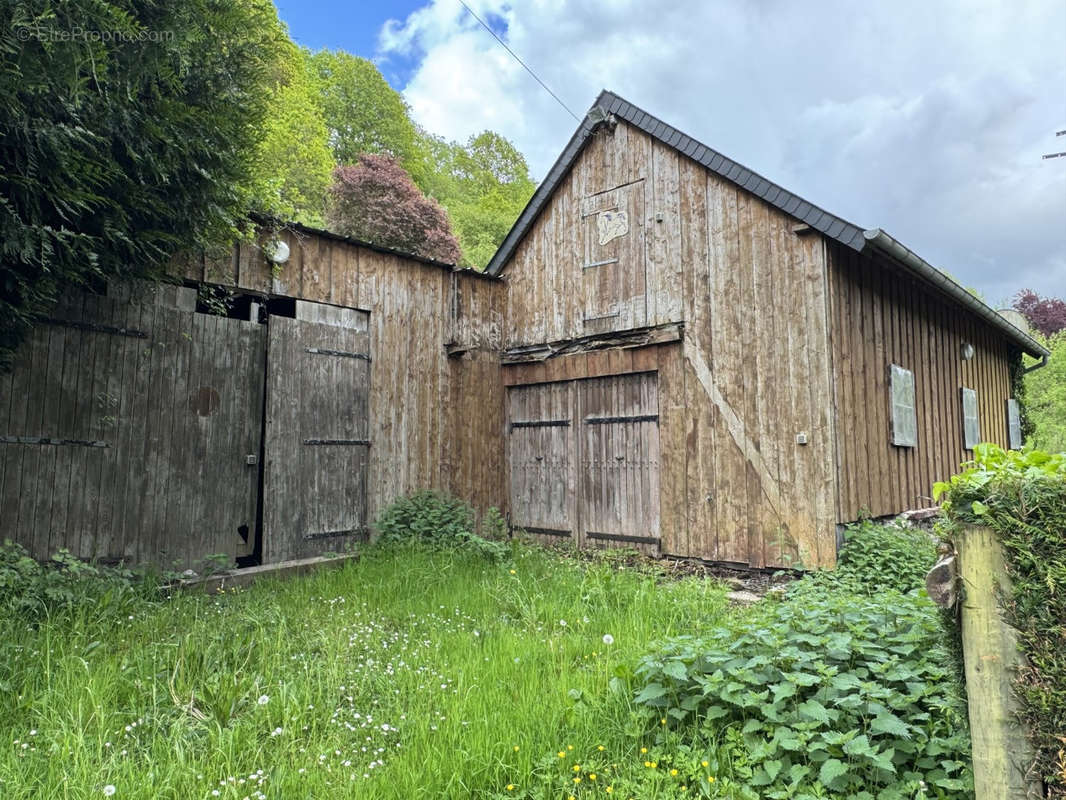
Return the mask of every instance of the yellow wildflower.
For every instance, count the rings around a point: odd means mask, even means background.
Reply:
[[[598,776],[594,773],[590,773],[588,777],[589,777],[590,781],[595,781],[597,777]]]
[[[515,788],[515,784],[508,784],[506,788],[508,792],[509,791],[513,791]]]
[[[701,763],[702,766],[706,768],[707,767],[709,766],[709,762],[707,760],[703,760]]]
[[[579,764],[574,764],[572,768],[573,772],[580,772],[581,769]]]
[[[521,749],[520,748],[517,744],[513,748],[514,751],[517,752]]]
[[[646,747],[642,747],[640,750],[641,754],[646,754],[648,751]]]
[[[678,770],[676,769],[671,769],[670,772],[671,776],[677,776],[678,774]]]
[[[599,745],[597,749],[602,752],[603,751],[605,750],[605,746],[601,745]]]
[[[565,755],[565,751],[559,751],[557,754],[558,758],[564,758],[566,754]]]

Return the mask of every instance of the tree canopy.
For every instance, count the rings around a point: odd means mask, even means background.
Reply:
[[[1025,316],[1031,326],[1045,336],[1050,336],[1066,328],[1066,301],[1059,298],[1049,297],[1042,297],[1030,289],[1024,289],[1015,296],[1013,307]]]
[[[309,52],[287,42],[277,65],[275,77],[270,92],[269,107],[255,159],[258,206],[255,210],[273,217],[319,227],[325,226],[324,207],[326,195],[335,161],[329,143],[329,131],[325,119],[321,81],[311,64]]]
[[[459,260],[460,250],[445,213],[439,204],[422,194],[410,177],[391,156],[364,154],[357,165],[337,167],[334,172],[334,182],[329,192],[328,221],[331,229],[338,233],[376,244],[451,264]]]
[[[270,0],[169,0],[165,3],[124,0],[18,0],[0,5],[0,128],[0,364],[6,363],[34,320],[48,310],[62,289],[113,276],[153,274],[178,249],[229,236],[256,202],[253,160],[269,98],[270,78],[286,37]]]

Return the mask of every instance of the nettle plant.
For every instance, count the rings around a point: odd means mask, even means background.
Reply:
[[[717,747],[720,762],[727,765],[734,797],[803,799],[838,795],[859,799],[971,797],[972,787],[966,707],[934,608],[923,596],[888,591],[877,598],[839,590],[814,581],[801,581],[786,600],[741,624],[715,630],[700,638],[685,636],[672,639],[642,659],[636,671],[642,687],[635,700],[649,709],[650,722],[665,736],[668,728],[683,729]]]

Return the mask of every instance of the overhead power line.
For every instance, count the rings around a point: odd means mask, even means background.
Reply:
[[[561,106],[565,110],[580,124],[580,119],[547,85],[492,29],[489,25],[478,16],[467,4],[464,0],[459,0],[460,4],[465,8],[467,12],[477,20],[493,37]]]

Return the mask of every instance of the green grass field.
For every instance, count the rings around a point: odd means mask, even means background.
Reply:
[[[246,590],[212,597],[188,594],[164,601],[120,595],[48,618],[0,618],[0,798],[208,798],[671,797],[718,794],[729,782],[717,777],[714,755],[654,743],[645,714],[634,707],[626,672],[657,638],[713,626],[729,614],[722,586],[704,579],[662,581],[612,560],[582,563],[542,550],[515,545],[513,561],[496,565],[474,555],[393,548],[371,549],[355,564],[285,581],[263,581]]]

